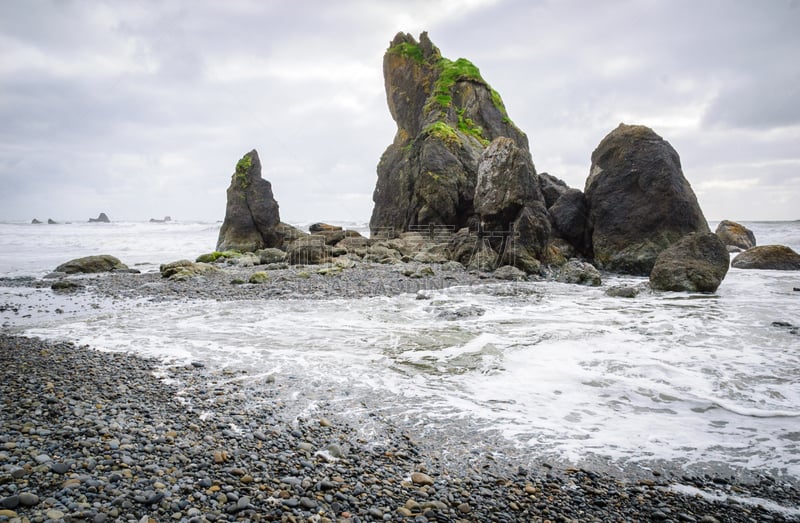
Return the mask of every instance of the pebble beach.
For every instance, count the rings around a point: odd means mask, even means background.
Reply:
[[[433,435],[422,436],[375,412],[370,438],[331,408],[300,417],[283,406],[293,387],[278,376],[257,389],[234,372],[208,368],[201,362],[177,366],[128,354],[108,353],[67,341],[46,341],[14,333],[26,316],[79,313],[82,307],[113,306],[114,301],[140,299],[161,301],[203,298],[222,300],[302,296],[321,299],[347,292],[360,295],[423,292],[430,285],[478,285],[488,280],[485,274],[440,270],[435,280],[399,275],[396,268],[366,265],[346,269],[335,286],[328,275],[296,269],[271,271],[270,285],[232,285],[253,269],[233,268],[185,282],[167,282],[157,274],[112,274],[74,279],[82,286],[67,293],[53,293],[53,303],[31,303],[29,299],[2,305],[20,319],[5,323],[0,345],[0,521],[278,521],[329,522],[392,521],[436,522],[479,521],[666,521],[729,522],[799,521],[800,494],[796,484],[763,476],[745,482],[722,476],[675,477],[671,472],[648,471],[623,479],[596,471],[546,463],[534,469],[517,466],[512,461],[492,459],[478,436],[470,442],[476,452],[442,461]],[[50,280],[5,278],[2,285],[27,290],[51,287]]]

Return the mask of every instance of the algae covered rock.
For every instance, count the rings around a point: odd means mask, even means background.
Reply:
[[[725,245],[735,247],[739,249],[746,250],[756,246],[756,239],[753,231],[738,223],[727,220],[722,220],[716,228],[715,233]]]
[[[669,143],[646,126],[621,124],[602,140],[591,156],[591,168],[584,192],[589,212],[589,221],[595,264],[601,269],[637,275],[649,275],[658,256],[662,251],[688,234],[695,232],[709,232],[708,226],[690,184],[684,176],[678,154]]]
[[[166,278],[172,281],[183,281],[198,276],[218,271],[216,267],[208,263],[203,263],[193,262],[189,260],[180,260],[173,262],[160,265],[160,271],[162,278]]]
[[[280,224],[279,207],[273,195],[270,182],[262,178],[260,161],[257,151],[253,150],[241,157],[237,164],[227,191],[226,214],[219,234],[216,251],[234,250],[242,252],[253,252],[262,248],[280,247],[283,242]]]
[[[397,131],[393,142],[384,153],[378,166],[378,178],[373,195],[375,204],[370,222],[371,229],[392,228],[399,232],[406,231],[413,225],[442,224],[453,225],[456,229],[475,224],[473,204],[479,156],[490,141],[500,136],[507,136],[527,151],[527,138],[509,119],[499,94],[490,87],[474,64],[462,58],[454,61],[444,58],[425,33],[421,33],[419,43],[409,34],[397,33],[384,55],[383,68],[387,100],[390,112],[397,125]]]
[[[94,255],[70,260],[58,266],[55,271],[69,274],[86,273],[96,273],[125,270],[130,269],[116,257],[109,255]]]
[[[740,269],[792,270],[800,270],[800,255],[789,247],[780,245],[766,245],[751,248],[737,255],[731,263],[732,267]]]
[[[660,253],[650,275],[650,284],[653,290],[699,292],[715,292],[723,280],[729,268],[730,260],[726,247],[720,240],[717,235],[710,233],[693,233],[686,236]]]

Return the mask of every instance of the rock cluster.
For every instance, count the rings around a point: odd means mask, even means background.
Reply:
[[[574,189],[550,174],[537,174],[525,134],[512,123],[497,92],[492,89],[472,63],[462,58],[453,62],[443,57],[424,32],[418,43],[411,35],[398,33],[386,51],[383,64],[387,101],[398,132],[378,164],[378,178],[373,196],[375,204],[370,224],[373,236],[387,230],[403,233],[429,224],[450,226],[458,231],[450,245],[451,259],[485,270],[511,264],[529,273],[539,273],[544,265],[560,265],[577,256],[605,270],[636,275],[649,275],[660,252],[690,233],[709,233],[708,225],[682,169],[677,152],[649,127],[621,124],[602,140],[592,155],[584,191]]]
[[[398,128],[393,142],[384,153],[378,166],[378,180],[372,197],[375,203],[370,224],[373,232],[389,226],[403,232],[413,225],[446,224],[457,227],[477,226],[473,203],[477,180],[479,158],[488,144],[497,137],[508,137],[523,151],[528,151],[527,137],[510,120],[500,97],[483,78],[475,65],[463,58],[453,61],[443,57],[426,33],[421,33],[419,43],[409,34],[397,33],[384,56],[383,67],[388,106]]]

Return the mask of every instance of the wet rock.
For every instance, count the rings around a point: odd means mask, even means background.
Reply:
[[[688,235],[659,254],[654,267],[650,275],[650,284],[653,289],[662,291],[715,292],[727,273],[730,261],[729,255],[725,246],[716,234],[708,233],[694,233]]]
[[[715,233],[726,246],[732,246],[744,250],[746,250],[756,246],[756,239],[754,233],[746,227],[738,223],[727,220],[722,220],[716,228]]]
[[[184,281],[193,277],[218,271],[218,269],[212,265],[207,263],[202,263],[192,262],[188,260],[181,260],[169,263],[160,265],[160,273],[163,278],[167,278],[172,281]]]
[[[94,255],[70,260],[58,266],[54,271],[68,274],[109,272],[116,270],[126,270],[129,268],[115,257],[110,255]]]
[[[751,248],[737,255],[731,262],[731,266],[738,269],[792,270],[800,270],[800,255],[787,246],[777,245],[766,245]]]
[[[556,278],[559,282],[583,285],[592,286],[600,286],[602,281],[600,272],[590,263],[577,260],[570,260],[560,268]]]

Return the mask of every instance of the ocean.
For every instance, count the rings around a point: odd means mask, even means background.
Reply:
[[[774,321],[800,326],[800,272],[731,269],[716,294],[644,293],[633,299],[608,297],[603,291],[614,285],[642,283],[645,278],[605,275],[602,287],[593,288],[550,282],[496,283],[470,287],[430,288],[422,300],[415,294],[355,299],[306,300],[301,299],[224,302],[188,299],[175,302],[135,301],[79,317],[41,316],[18,328],[23,333],[51,339],[67,339],[103,350],[130,352],[174,363],[202,362],[211,369],[247,370],[247,375],[236,377],[255,390],[280,384],[291,390],[286,406],[295,416],[307,416],[328,408],[348,420],[368,437],[376,437],[376,417],[388,418],[441,447],[441,453],[480,452],[512,457],[522,465],[549,460],[609,470],[670,465],[693,474],[711,470],[748,474],[767,474],[800,481],[800,335]],[[40,225],[0,223],[0,276],[41,277],[67,259],[106,252],[143,271],[156,271],[159,264],[214,250],[220,223],[136,223]],[[742,222],[754,231],[759,244],[785,244],[800,252],[800,221],[790,222]],[[19,289],[0,286],[0,302]],[[344,224],[363,231],[366,224]]]

